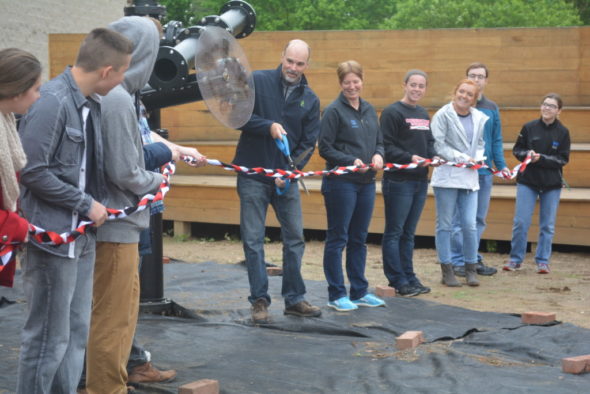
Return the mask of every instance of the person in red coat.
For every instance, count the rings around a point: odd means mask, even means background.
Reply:
[[[16,263],[14,252],[8,260],[6,250],[17,244],[26,242],[28,238],[28,222],[16,213],[18,196],[19,196],[18,173],[26,163],[26,158],[16,128],[16,122],[14,114],[25,114],[28,109],[40,96],[39,91],[41,80],[41,65],[37,58],[28,52],[15,48],[0,49],[0,254],[3,258],[0,262],[0,285],[12,287]]]

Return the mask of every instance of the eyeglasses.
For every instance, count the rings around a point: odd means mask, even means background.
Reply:
[[[548,103],[542,103],[541,106],[542,107],[553,109],[553,110],[558,109],[558,106],[554,104]]]
[[[486,75],[480,74],[469,74],[466,76],[470,79],[475,80],[482,80],[486,79]]]

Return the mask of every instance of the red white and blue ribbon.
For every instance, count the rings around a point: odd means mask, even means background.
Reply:
[[[353,165],[336,167],[330,170],[310,171],[275,169],[268,169],[261,167],[254,167],[250,168],[229,163],[225,163],[214,159],[207,159],[208,165],[218,166],[228,171],[233,171],[247,175],[252,175],[257,174],[275,178],[290,179],[290,180],[313,176],[338,175],[357,172],[362,169],[369,168],[373,168],[372,164],[359,166]],[[457,163],[438,159],[434,160],[428,159],[415,163],[403,164],[385,163],[383,167],[383,171],[393,171],[411,169],[417,168],[425,163],[429,166],[448,165],[461,168],[467,168],[475,170],[483,168],[490,170],[493,175],[506,179],[514,179],[520,171],[521,173],[532,160],[529,154],[524,161],[516,166],[507,175],[500,170],[492,169],[482,162],[474,163],[470,162],[464,163]],[[184,157],[183,160],[189,163],[193,162],[194,158]]]
[[[374,165],[350,166],[341,166],[330,170],[310,171],[275,169],[268,169],[260,167],[250,168],[226,163],[213,159],[207,159],[208,164],[221,167],[229,171],[233,171],[248,175],[256,174],[291,180],[312,176],[339,175],[356,172],[365,168],[372,168]],[[523,162],[514,167],[509,174],[505,174],[501,171],[490,168],[484,163],[457,163],[440,160],[427,159],[417,163],[402,164],[384,163],[383,171],[396,171],[416,168],[426,162],[428,166],[449,165],[461,168],[466,168],[477,170],[481,168],[487,168],[496,176],[506,179],[514,179],[519,172],[523,172],[532,159],[529,154]],[[172,162],[165,165],[162,169],[163,180],[157,193],[144,195],[136,206],[119,209],[107,208],[108,214],[107,220],[113,220],[126,217],[136,212],[145,210],[150,202],[161,201],[170,188],[170,177],[175,173],[175,166]],[[90,221],[81,221],[75,230],[60,234],[52,231],[48,231],[29,223],[29,236],[35,239],[38,243],[56,246],[72,242],[81,235],[85,233],[86,229],[94,223]],[[0,272],[10,260],[19,243],[0,245]],[[196,159],[188,156],[181,159],[188,163],[194,163]]]
[[[175,164],[171,162],[162,167],[163,180],[156,194],[147,194],[141,198],[138,204],[133,207],[128,207],[121,209],[115,209],[107,208],[108,215],[107,220],[111,220],[120,219],[132,215],[133,213],[145,210],[150,202],[161,201],[170,188],[170,177],[175,171]],[[59,234],[55,232],[47,230],[29,223],[29,237],[34,239],[41,244],[58,246],[72,242],[80,236],[84,234],[89,226],[93,225],[94,221],[81,221],[76,229],[72,231]],[[13,244],[8,244],[0,246],[0,272],[11,259],[15,249],[18,245],[18,242]]]

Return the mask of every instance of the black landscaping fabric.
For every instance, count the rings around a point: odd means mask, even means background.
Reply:
[[[178,375],[174,382],[139,386],[137,393],[177,393],[180,385],[201,379],[219,380],[221,393],[537,393],[590,393],[590,374],[580,375],[564,374],[561,369],[561,358],[590,354],[590,330],[562,323],[543,326],[523,325],[517,315],[473,311],[422,300],[418,297],[387,299],[387,308],[362,308],[350,313],[339,313],[325,307],[327,294],[325,281],[307,281],[308,301],[322,306],[323,317],[307,319],[283,315],[283,303],[280,295],[281,277],[270,277],[270,293],[274,300],[270,308],[272,320],[269,324],[253,325],[250,319],[247,273],[243,264],[227,265],[212,263],[192,264],[175,262],[165,265],[165,296],[190,312],[192,318],[142,314],[138,326],[138,339],[151,353],[154,364],[162,369],[177,369]],[[17,303],[0,302],[0,370],[0,393],[15,391],[20,329],[25,308],[20,277],[16,277],[15,289],[0,288],[0,297]],[[395,337],[409,330],[423,330],[426,342],[414,350],[398,351],[395,347]],[[511,302],[509,297],[498,296],[498,302]]]

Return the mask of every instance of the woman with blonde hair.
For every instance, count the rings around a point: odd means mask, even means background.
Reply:
[[[321,122],[320,135],[318,143],[320,156],[326,160],[326,168],[331,169],[337,166],[362,166],[358,172],[335,176],[324,176],[322,184],[322,193],[324,197],[328,226],[325,243],[323,264],[328,286],[329,299],[328,306],[338,311],[350,311],[362,306],[373,307],[384,306],[385,302],[368,292],[368,282],[365,276],[366,252],[366,239],[375,201],[375,174],[383,165],[383,139],[374,107],[360,97],[363,86],[363,70],[358,62],[351,60],[339,64],[337,71],[341,91],[338,97],[325,110]],[[350,286],[350,297],[347,296],[342,267],[342,252],[346,247],[346,271]],[[364,165],[373,165],[371,169]]]
[[[442,165],[434,169],[431,180],[435,195],[436,209],[436,219],[435,242],[442,273],[442,283],[451,287],[462,286],[454,276],[451,252],[451,237],[453,230],[453,216],[457,208],[460,213],[461,232],[463,237],[463,252],[465,260],[466,281],[469,286],[479,286],[477,276],[477,231],[476,227],[477,193],[479,186],[478,171],[469,168],[446,165]],[[452,95],[452,101],[437,111],[432,120],[431,129],[435,141],[434,146],[435,150],[442,159],[450,162],[468,164],[483,160],[484,143],[483,138],[484,125],[489,117],[474,107],[479,93],[478,84],[465,78],[457,84]]]
[[[21,115],[26,113],[28,109],[39,97],[41,70],[40,62],[31,53],[15,48],[0,49],[0,190],[0,250],[11,244],[26,242],[28,232],[28,222],[16,213],[19,190],[17,174],[26,165],[26,158],[16,128],[15,113]],[[14,273],[16,264],[13,258],[5,264],[0,263],[0,285],[11,287],[13,282]]]

